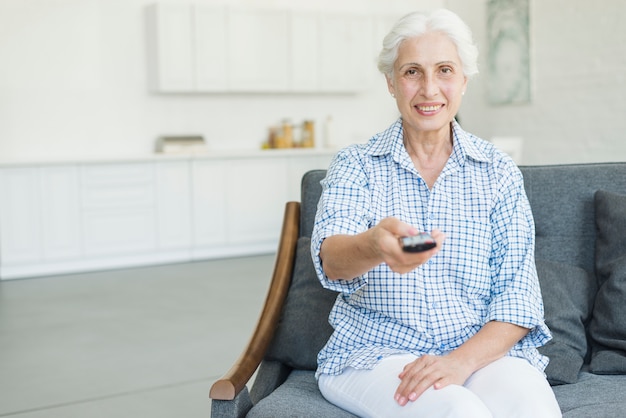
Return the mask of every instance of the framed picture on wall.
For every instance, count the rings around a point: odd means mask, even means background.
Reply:
[[[489,103],[497,105],[530,103],[531,99],[530,76],[530,41],[529,0],[489,0],[487,4],[488,69],[487,90]]]

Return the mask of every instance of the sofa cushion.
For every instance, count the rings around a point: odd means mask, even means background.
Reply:
[[[317,355],[330,336],[333,330],[328,321],[328,315],[336,299],[337,293],[323,288],[316,275],[311,256],[309,237],[299,237],[297,245],[296,257],[292,279],[288,295],[283,308],[280,321],[273,340],[265,356],[271,360],[277,360],[297,369],[313,370],[317,369]]]
[[[587,340],[585,328],[591,314],[596,288],[595,278],[582,268],[557,262],[542,260],[537,260],[536,265],[543,296],[546,322],[553,335],[553,339],[543,347],[538,348],[540,352],[549,357],[550,361],[545,371],[548,379],[552,385],[576,382],[587,352]]]
[[[619,418],[626,417],[626,399],[624,396],[624,387],[626,387],[626,376],[603,376],[592,374],[585,371],[581,372],[577,383],[552,387],[563,414],[563,418]]]
[[[596,244],[596,272],[599,286],[589,330],[593,343],[593,350],[590,368],[592,372],[600,374],[615,374],[626,373],[626,195],[600,190],[595,193],[595,211],[597,231]]]
[[[283,384],[268,396],[257,403],[250,411],[247,416],[249,418],[264,418],[268,417],[277,418],[305,417],[318,418],[354,418],[354,415],[326,401],[319,390],[313,371],[294,370]]]

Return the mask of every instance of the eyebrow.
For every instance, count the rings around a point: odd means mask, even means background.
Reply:
[[[457,65],[459,64],[454,61],[446,60],[445,61],[441,61],[436,63],[435,65],[437,66],[446,65],[451,65],[455,67],[459,66]],[[411,62],[403,64],[399,68],[399,69],[403,69],[405,67],[410,66],[408,67],[414,66],[419,68],[423,68],[424,67],[420,64],[415,62]]]

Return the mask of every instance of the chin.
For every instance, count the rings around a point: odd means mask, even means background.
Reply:
[[[448,129],[450,125],[450,120],[440,120],[436,121],[421,121],[415,125],[417,130],[424,133],[431,132],[438,132],[444,129]]]

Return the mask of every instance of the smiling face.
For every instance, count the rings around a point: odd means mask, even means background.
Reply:
[[[460,107],[462,95],[466,89],[467,79],[462,72],[462,64],[455,45],[445,34],[438,32],[429,32],[419,37],[406,39],[400,45],[391,78],[387,77],[389,91],[395,96],[398,108],[403,118],[405,132],[411,138],[431,137],[435,135],[449,139],[449,125]]]

